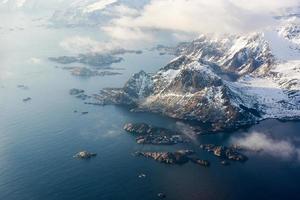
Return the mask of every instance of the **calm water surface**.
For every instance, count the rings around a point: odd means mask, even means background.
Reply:
[[[58,29],[49,29],[41,26],[43,22],[36,22],[21,15],[11,19],[11,23],[3,24],[0,33],[0,166],[0,199],[11,200],[78,200],[87,199],[116,200],[120,199],[153,200],[159,192],[164,192],[168,199],[177,200],[218,199],[299,199],[300,163],[295,159],[284,159],[263,154],[247,153],[250,159],[245,163],[234,163],[227,167],[221,166],[218,160],[205,152],[199,151],[198,144],[207,143],[228,144],[232,137],[237,137],[246,133],[259,132],[266,133],[274,138],[287,140],[298,146],[300,141],[300,122],[288,122],[284,123],[274,120],[265,121],[248,129],[239,130],[235,132],[203,136],[192,144],[168,147],[158,146],[141,146],[136,144],[134,138],[125,133],[121,128],[125,122],[144,122],[173,129],[176,125],[176,120],[145,113],[131,113],[125,108],[112,106],[100,107],[86,105],[67,94],[70,88],[81,88],[93,93],[104,87],[121,87],[132,73],[143,69],[148,72],[154,72],[170,60],[171,56],[160,56],[155,52],[146,51],[141,55],[124,55],[125,61],[113,66],[125,68],[122,76],[85,78],[72,77],[67,71],[55,68],[55,64],[47,62],[47,57],[67,54],[58,44],[68,36],[83,35],[101,39],[96,30]],[[182,166],[170,166],[157,163],[151,160],[133,157],[132,153],[138,150],[173,150],[182,148],[190,148],[195,150],[200,157],[211,161],[211,167],[205,168],[188,163]],[[76,160],[71,157],[81,149],[99,153],[96,158],[86,161]],[[72,110],[89,111],[88,115],[75,114]],[[29,87],[28,91],[17,88],[18,83]],[[21,99],[31,96],[33,100],[24,104]],[[137,177],[139,173],[144,173],[148,176],[144,180]],[[16,27],[23,27],[24,30],[8,30]]]

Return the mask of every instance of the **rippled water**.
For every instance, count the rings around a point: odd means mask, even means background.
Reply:
[[[55,64],[47,62],[47,57],[66,54],[58,45],[61,40],[69,36],[84,34],[95,36],[95,30],[79,30],[73,29],[63,30],[47,29],[28,19],[16,16],[16,25],[5,24],[0,35],[0,145],[0,199],[11,200],[20,200],[29,199],[36,200],[87,199],[91,200],[96,199],[108,200],[117,199],[135,199],[152,200],[157,198],[157,193],[162,192],[167,195],[167,199],[178,200],[215,199],[295,199],[299,196],[300,164],[296,158],[283,158],[279,156],[257,153],[248,153],[249,160],[245,163],[234,163],[230,166],[221,166],[218,160],[207,153],[199,150],[198,144],[207,143],[228,144],[233,137],[242,137],[246,133],[258,132],[268,134],[277,140],[289,141],[296,147],[300,145],[300,122],[281,122],[274,120],[265,121],[248,129],[239,130],[235,132],[202,136],[191,144],[172,146],[141,146],[136,144],[134,138],[124,132],[121,127],[127,122],[144,122],[169,128],[176,127],[176,120],[145,113],[130,113],[126,108],[111,106],[101,107],[85,105],[68,94],[69,89],[74,87],[84,89],[90,92],[95,92],[104,87],[121,87],[132,73],[142,69],[153,72],[168,62],[170,56],[160,56],[156,53],[146,51],[141,55],[125,55],[125,61],[114,66],[127,68],[122,76],[83,78],[72,77],[68,72],[55,68]],[[160,164],[154,161],[132,156],[132,153],[138,150],[170,150],[190,148],[195,150],[200,157],[211,161],[211,167],[205,168],[190,163],[180,166],[171,166]],[[76,160],[72,158],[75,153],[84,149],[99,153],[97,157],[87,161]],[[24,26],[24,31],[8,31],[9,26]],[[29,87],[28,91],[16,87],[19,83]],[[74,114],[74,110],[90,112],[86,115]],[[21,99],[32,96],[32,101],[24,103]],[[148,176],[144,179],[137,178],[140,172]],[[41,62],[32,62],[32,58],[40,58]]]

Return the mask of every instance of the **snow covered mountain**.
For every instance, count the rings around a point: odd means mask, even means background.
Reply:
[[[105,89],[95,99],[104,104],[124,104],[132,106],[137,111],[147,111],[160,113],[175,118],[200,122],[209,126],[210,130],[215,131],[234,128],[255,123],[260,120],[269,118],[288,119],[300,119],[300,55],[298,39],[300,35],[299,29],[300,24],[297,20],[289,19],[281,22],[277,30],[243,35],[230,35],[216,36],[202,35],[181,51],[181,55],[176,58],[153,75],[148,74],[143,71],[133,75],[123,88],[117,89]]]

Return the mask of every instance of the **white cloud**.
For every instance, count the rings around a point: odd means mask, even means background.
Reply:
[[[33,57],[29,59],[28,62],[32,64],[39,64],[43,61],[39,58]]]
[[[242,137],[237,138],[233,138],[231,142],[234,144],[237,144],[247,149],[253,150],[257,151],[257,150],[261,151],[261,153],[285,159],[290,159],[296,157],[300,162],[300,148],[296,147],[293,143],[287,140],[282,140],[274,139],[267,135],[262,133],[253,132],[253,133],[245,135]]]
[[[198,143],[197,136],[197,129],[196,131],[195,127],[191,126],[188,124],[178,121],[177,123],[176,121],[176,129],[181,133],[187,137],[192,141],[195,143]]]
[[[117,4],[119,5],[114,6],[103,11],[103,14],[105,14],[109,16],[117,17],[128,16],[133,16],[131,17],[137,16],[139,15],[139,11],[137,9],[129,7],[129,6],[121,4]]]
[[[16,3],[17,7],[21,7],[25,4],[27,0],[17,0]]]
[[[112,38],[115,39],[120,40],[135,41],[133,40],[139,41],[137,40],[151,41],[153,40],[153,36],[149,33],[142,30],[138,28],[133,27],[119,26],[106,26],[102,27],[102,30]]]
[[[170,31],[174,33],[178,32],[197,33],[225,33],[252,31],[259,30],[276,22],[273,16],[290,7],[300,6],[300,0],[285,0],[283,1],[273,0],[204,0],[151,0],[143,9],[139,10],[133,15],[124,13],[118,18],[112,20],[109,26],[105,27],[106,32],[115,38],[126,39],[126,38],[131,39],[145,34],[149,39],[149,30],[154,29]]]
[[[20,8],[24,6],[27,1],[28,0],[2,0],[2,4],[4,4],[13,3],[16,7]]]
[[[88,13],[101,10],[105,9],[106,7],[112,4],[117,2],[119,0],[102,0],[95,2],[91,4],[86,7],[85,7],[83,11],[87,13]]]
[[[110,51],[119,47],[118,45],[114,43],[110,43],[100,42],[92,39],[88,37],[76,36],[71,37],[67,38],[60,43],[60,46],[66,50],[73,53],[87,53],[106,52]]]

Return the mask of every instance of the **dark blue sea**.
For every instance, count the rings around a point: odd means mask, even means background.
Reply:
[[[84,89],[89,93],[94,93],[105,87],[121,87],[131,74],[142,69],[148,72],[154,72],[167,63],[173,57],[169,56],[161,56],[156,52],[144,51],[142,55],[128,54],[124,55],[124,61],[112,66],[125,68],[120,76],[81,78],[71,76],[68,71],[56,68],[56,64],[48,61],[46,57],[64,55],[65,51],[60,48],[59,42],[67,37],[77,35],[88,35],[95,38],[99,37],[94,29],[49,29],[41,23],[21,15],[14,15],[0,31],[0,200],[153,200],[158,198],[156,193],[163,192],[171,200],[215,200],[292,199],[299,199],[300,171],[300,122],[282,122],[275,120],[267,120],[251,127],[231,132],[200,136],[190,144],[167,146],[136,145],[134,138],[121,130],[125,122],[144,122],[154,125],[174,129],[180,124],[176,120],[149,113],[133,113],[124,107],[110,106],[106,107],[86,105],[81,101],[69,95],[69,89],[74,88]],[[268,147],[268,152],[245,152],[249,159],[246,163],[232,162],[230,166],[222,166],[217,158],[199,149],[200,143],[211,143],[228,145],[237,138],[245,138],[252,134],[259,134],[267,137],[266,141],[257,141]],[[206,168],[190,163],[183,165],[165,165],[151,160],[133,156],[134,151],[173,151],[184,148],[195,150],[198,156],[211,162],[211,166]],[[78,160],[73,158],[74,154],[81,150],[87,150],[98,154],[95,158],[88,160]],[[17,88],[19,84],[27,85],[28,89]],[[30,96],[32,100],[24,103],[22,99]],[[146,174],[145,179],[137,178],[140,173]],[[23,26],[24,30],[19,30],[15,28]],[[87,115],[79,114],[88,111]],[[76,109],[80,113],[73,113]],[[15,31],[8,30],[13,27]]]

